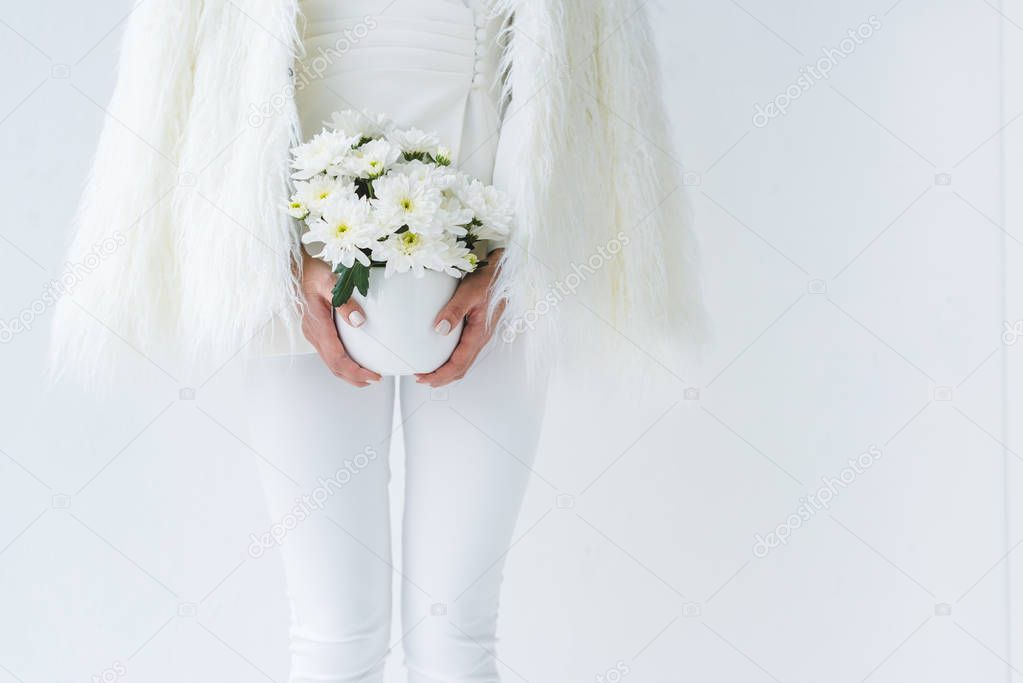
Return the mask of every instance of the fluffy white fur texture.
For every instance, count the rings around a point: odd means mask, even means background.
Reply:
[[[301,302],[297,285],[301,261],[296,228],[280,209],[287,201],[287,150],[300,136],[293,99],[275,110],[266,106],[290,92],[289,70],[299,49],[297,0],[145,0],[138,3],[126,30],[116,88],[77,220],[77,231],[69,258],[73,263],[117,230],[129,240],[58,305],[54,337],[55,369],[93,379],[109,375],[129,346],[152,358],[173,354],[193,370],[238,352],[267,326],[290,337],[299,322]],[[522,332],[537,367],[556,357],[592,357],[588,352],[623,343],[657,355],[695,337],[701,317],[687,207],[663,109],[651,33],[642,0],[496,0],[495,10],[513,18],[506,33],[509,107],[499,157],[495,180],[514,193],[518,209],[517,225],[494,287],[509,303],[505,320]]]
[[[495,286],[510,303],[504,321],[522,331],[534,364],[556,359],[586,367],[620,367],[623,358],[635,358],[637,350],[662,362],[676,361],[683,346],[702,339],[704,327],[690,212],[665,115],[653,38],[643,0],[503,0],[499,10],[513,16],[507,48],[508,102],[504,125],[515,145],[502,145],[498,167],[499,183],[511,189],[517,202],[517,225]]]
[[[297,0],[141,0],[130,17],[121,48],[118,77],[93,166],[76,219],[76,233],[68,259],[74,264],[105,238],[120,231],[128,242],[86,277],[57,307],[53,341],[54,372],[95,380],[109,379],[126,355],[139,352],[163,366],[186,370],[206,368],[244,348],[279,313],[276,328],[286,335],[298,319],[299,300],[294,262],[299,245],[293,223],[281,210],[288,197],[287,151],[299,134],[289,75],[299,43],[296,32]],[[287,105],[274,111],[265,107],[283,100]]]

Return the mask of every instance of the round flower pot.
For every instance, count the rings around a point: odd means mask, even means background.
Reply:
[[[461,323],[447,335],[438,334],[434,329],[436,316],[453,295],[459,280],[443,273],[427,270],[423,277],[418,278],[411,273],[399,273],[385,279],[383,267],[374,267],[370,269],[368,295],[362,296],[356,289],[352,297],[365,311],[366,321],[360,328],[351,327],[335,310],[335,323],[342,341],[350,357],[361,366],[385,376],[398,376],[432,372],[447,361],[459,340],[462,327]]]

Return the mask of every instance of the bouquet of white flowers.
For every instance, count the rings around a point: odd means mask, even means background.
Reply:
[[[308,227],[301,240],[319,251],[312,255],[329,263],[339,277],[332,293],[335,308],[345,304],[356,289],[365,297],[369,287],[369,268],[383,266],[385,277],[410,272],[421,278],[428,269],[459,278],[485,264],[472,252],[478,241],[507,237],[513,216],[511,203],[504,193],[451,167],[450,153],[435,135],[416,129],[398,129],[388,117],[355,111],[336,112],[320,134],[291,150],[295,191],[287,210]]]

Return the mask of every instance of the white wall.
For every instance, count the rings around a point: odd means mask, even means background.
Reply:
[[[1007,372],[1006,435],[1008,474],[1008,541],[1013,552],[1006,559],[1010,583],[1009,607],[1012,618],[1010,625],[1010,645],[1011,661],[1018,671],[1023,653],[1023,630],[1020,620],[1023,598],[1019,557],[1015,554],[1017,540],[1023,532],[1020,507],[1015,494],[1019,491],[1021,470],[1017,454],[1023,452],[1023,422],[1019,418],[1023,410],[1023,355],[1017,352],[1005,353],[1005,364]],[[1010,328],[1017,329],[1015,322],[1023,319],[1023,249],[1017,239],[1023,232],[1023,196],[1016,190],[1023,182],[1023,156],[1016,151],[1023,148],[1023,129],[1009,126],[1004,133],[1006,207],[1003,225],[1006,229],[1006,321]],[[1003,10],[1010,20],[1003,24],[1005,59],[1003,69],[1003,119],[1010,122],[1023,108],[1023,82],[1017,77],[1023,67],[1023,43],[1017,39],[1023,15],[1019,8],[1006,5]]]
[[[1023,14],[979,0],[652,1],[673,114],[698,216],[718,342],[701,364],[676,377],[653,363],[628,397],[578,396],[562,384],[555,391],[540,461],[508,565],[500,655],[509,681],[590,681],[623,663],[641,681],[996,681],[1010,678],[1023,640],[1009,629],[1009,551],[1023,534],[1018,506],[1006,505],[1023,484],[1018,431],[1002,370],[1019,364],[1019,345],[1002,344],[1003,322],[1023,319],[1023,299],[1005,296],[1006,271],[1023,253],[1019,206],[1009,204],[1004,153],[1019,148],[1019,120],[1023,98],[1000,64],[1003,49],[1020,62]],[[248,535],[267,526],[253,464],[230,399],[238,368],[230,367],[182,398],[183,383],[139,358],[136,386],[117,399],[102,402],[66,386],[51,392],[41,379],[50,311],[42,311],[34,328],[0,347],[0,683],[91,679],[115,668],[126,682],[286,680],[286,606],[278,558],[247,558]],[[60,271],[69,218],[102,122],[126,0],[88,4],[42,0],[0,5],[0,198],[9,218],[0,224],[0,321],[19,315]],[[881,26],[779,117],[758,128],[753,109],[783,92],[816,58],[874,15]],[[771,532],[854,457],[876,447],[881,456],[765,558],[754,554],[754,536]]]

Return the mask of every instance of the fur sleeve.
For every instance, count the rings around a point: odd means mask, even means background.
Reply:
[[[298,319],[298,235],[290,218],[280,209],[287,201],[288,149],[297,136],[298,119],[290,74],[298,42],[296,31],[297,0],[141,0],[130,18],[123,41],[117,82],[93,166],[77,217],[77,230],[70,253],[72,263],[82,260],[99,244],[112,237],[122,243],[59,303],[53,341],[54,369],[92,379],[108,378],[123,354],[140,353],[161,367],[200,372],[243,350],[259,336],[273,332],[290,339]]]
[[[576,360],[592,368],[623,347],[636,347],[666,363],[684,346],[700,337],[703,320],[690,215],[663,104],[651,28],[642,0],[508,0],[506,10],[515,12],[510,51],[511,116],[521,117],[522,138],[509,160],[511,189],[517,205],[517,223],[495,286],[496,293],[509,301],[502,334],[506,339],[524,336],[534,359]]]
[[[191,99],[195,41],[201,0],[141,0],[128,20],[122,41],[116,83],[111,100],[103,113],[103,129],[76,216],[67,269],[76,273],[74,285],[66,287],[56,309],[52,340],[53,369],[56,374],[73,374],[90,380],[107,377],[121,354],[152,354],[153,341],[173,333],[173,321],[179,298],[167,285],[171,278],[173,240],[170,198],[179,180],[179,144]]]

